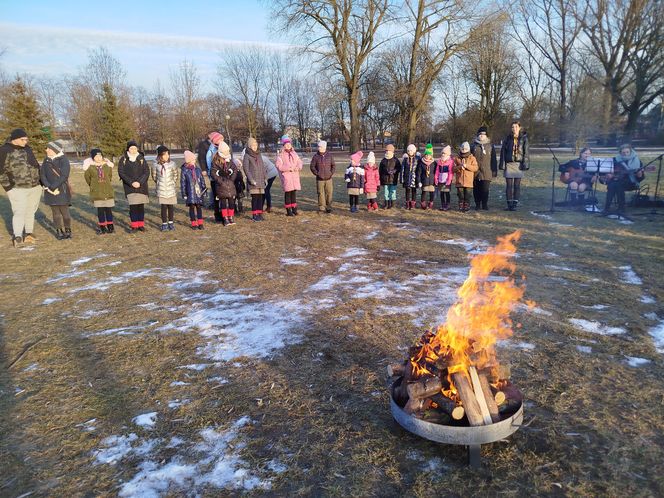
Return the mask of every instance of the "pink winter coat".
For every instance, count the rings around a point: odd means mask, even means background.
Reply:
[[[436,186],[442,183],[449,187],[452,182],[454,174],[453,175],[454,161],[450,156],[447,160],[437,159],[436,164],[434,183]],[[447,166],[447,175],[444,174],[445,170],[444,166]],[[444,183],[440,181],[444,179]]]
[[[293,149],[289,152],[283,150],[277,155],[276,162],[276,166],[279,172],[280,178],[284,192],[297,191],[301,190],[300,176],[299,172],[303,169],[303,164],[297,153]]]
[[[365,193],[376,193],[380,185],[380,178],[379,171],[377,165],[366,163],[365,166],[365,182],[364,189]]]

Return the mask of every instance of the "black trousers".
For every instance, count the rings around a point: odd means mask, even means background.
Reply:
[[[277,177],[273,177],[268,179],[264,194],[264,200],[267,208],[271,208],[272,204],[271,188],[276,178]]]
[[[488,202],[491,180],[481,180],[475,179],[474,182],[473,195],[476,207],[488,208]]]
[[[440,195],[441,205],[448,204],[450,204],[451,198],[450,192],[449,191],[445,192],[444,191],[440,191]]]
[[[71,229],[71,219],[68,205],[55,205],[51,206],[54,224],[57,229]]]
[[[113,219],[112,208],[108,207],[98,207],[97,210],[98,220],[100,225],[105,224],[112,223]]]
[[[356,207],[358,204],[359,199],[359,195],[349,195],[349,203],[350,207]]]
[[[133,222],[140,222],[144,221],[144,204],[129,205],[130,219]]]
[[[189,213],[190,221],[194,221],[201,220],[203,219],[202,210],[202,205],[199,204],[195,205],[192,204],[188,206],[189,208]]]
[[[172,223],[174,222],[174,205],[168,204],[160,204],[161,211],[161,215],[162,223],[165,224],[169,222]]]
[[[520,196],[520,188],[521,178],[506,178],[506,198],[508,202],[514,200],[519,200]]]
[[[263,209],[264,199],[264,195],[262,194],[251,194],[252,204],[252,214],[259,214],[261,213]]]
[[[296,204],[296,192],[298,191],[292,190],[294,191],[285,192],[285,206],[290,207],[292,207],[292,204]]]
[[[413,187],[405,187],[405,191],[406,201],[416,201],[416,198],[417,188]]]

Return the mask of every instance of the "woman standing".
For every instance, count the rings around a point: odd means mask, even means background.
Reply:
[[[114,191],[112,185],[112,173],[113,163],[109,160],[104,158],[101,149],[92,149],[90,153],[91,157],[86,159],[83,164],[85,170],[84,177],[86,182],[90,188],[90,196],[97,211],[98,219],[98,225],[97,234],[102,235],[106,233],[113,233],[114,229],[112,209],[114,206]]]
[[[150,175],[150,171],[144,156],[138,149],[137,143],[131,139],[127,144],[126,151],[120,159],[118,166],[118,173],[123,183],[125,194],[129,204],[129,208],[132,232],[140,231],[145,232],[144,215],[144,205],[149,202],[148,193],[148,179]]]
[[[459,203],[459,211],[466,212],[470,209],[470,197],[474,179],[475,173],[478,169],[477,161],[474,156],[470,153],[470,146],[468,142],[464,142],[461,146],[459,152],[459,156],[454,159],[454,166],[455,180]]]
[[[478,164],[478,170],[475,176],[473,194],[476,210],[482,209],[488,211],[488,202],[491,180],[497,176],[497,163],[495,151],[490,139],[487,135],[487,128],[483,126],[478,129],[477,135],[471,148],[471,152],[474,156]]]
[[[71,203],[71,192],[69,186],[70,163],[65,156],[61,142],[49,142],[46,149],[47,156],[44,160],[40,170],[40,179],[45,192],[44,197],[44,202],[52,208],[53,222],[56,228],[56,237],[58,240],[69,239],[72,237],[71,226],[71,219],[69,211],[69,207]]]
[[[291,139],[287,136],[283,136],[281,140],[283,145],[282,151],[276,155],[276,168],[278,169],[285,197],[285,205],[287,216],[298,216],[297,207],[296,192],[301,190],[300,173],[303,167],[302,161],[292,147]]]
[[[177,166],[170,158],[170,153],[168,148],[163,145],[159,145],[156,150],[157,154],[152,170],[152,178],[156,183],[156,191],[161,209],[161,218],[162,220],[161,231],[174,230],[174,208],[177,203],[177,185],[179,178],[179,172]]]
[[[264,196],[265,188],[267,184],[267,177],[268,173],[267,168],[258,149],[258,144],[255,138],[251,137],[247,140],[247,146],[245,155],[243,161],[243,167],[247,180],[249,191],[252,201],[252,220],[256,222],[264,221],[262,214],[263,210]]]
[[[516,210],[519,202],[520,192],[520,184],[524,174],[529,168],[529,146],[527,134],[521,131],[520,121],[514,121],[511,126],[512,131],[502,142],[499,165],[499,169],[504,170],[504,174],[506,181],[506,188],[507,210],[512,211]]]

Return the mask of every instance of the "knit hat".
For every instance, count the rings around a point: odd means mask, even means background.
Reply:
[[[425,152],[424,154],[425,156],[428,155],[433,157],[434,153],[432,144],[428,143],[425,148]]]
[[[196,158],[196,154],[188,150],[184,150],[184,157],[185,163],[190,164],[195,164]]]
[[[57,154],[61,153],[64,151],[64,147],[60,141],[52,141],[47,144],[47,148],[51,150]]]
[[[159,156],[166,152],[170,152],[168,148],[166,146],[162,145],[161,145],[157,147],[156,152],[157,156]]]
[[[129,148],[133,146],[136,146],[138,149],[138,145],[135,140],[131,140],[127,142],[126,148],[127,152]]]
[[[395,146],[392,144],[387,144],[385,148],[386,151],[390,151],[394,152],[395,150]]]
[[[446,145],[443,149],[441,155],[441,157],[450,157],[452,151],[450,146],[448,145]]]
[[[356,152],[350,156],[351,160],[354,164],[359,164],[362,157],[363,157],[363,153],[361,150]]]
[[[97,154],[103,155],[102,152],[102,150],[98,148],[91,149],[90,156],[93,160]]]
[[[414,155],[417,151],[417,147],[413,144],[409,144],[407,147],[407,153],[410,155]]]
[[[318,148],[326,149],[327,147],[327,142],[323,140],[320,140],[318,143]]]
[[[375,156],[373,151],[370,151],[368,154],[367,159],[367,163],[370,164],[375,164]]]
[[[218,152],[217,152],[219,156],[226,160],[230,159],[231,157],[231,153],[229,145],[224,141],[219,144]]]
[[[10,135],[10,141],[13,140],[26,137],[28,136],[25,130],[21,128],[13,129]]]
[[[220,133],[216,132],[212,132],[210,135],[210,139],[211,141],[214,145],[218,145],[221,140],[222,136]]]
[[[485,135],[488,131],[487,127],[486,126],[482,126],[478,129],[477,134],[479,135],[481,133],[485,133]]]
[[[461,144],[460,151],[460,152],[465,153],[470,152],[470,145],[468,142],[464,142]]]
[[[282,144],[291,143],[292,143],[290,137],[287,135],[283,135],[280,140]]]

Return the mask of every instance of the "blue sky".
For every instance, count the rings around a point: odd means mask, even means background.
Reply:
[[[0,48],[6,49],[0,64],[8,74],[28,73],[38,77],[76,72],[86,63],[88,50],[103,45],[121,62],[127,71],[127,83],[151,88],[158,78],[163,85],[168,84],[170,68],[175,68],[184,58],[193,61],[206,85],[213,77],[220,59],[220,51],[229,46],[260,44],[277,48],[284,47],[284,36],[275,34],[275,24],[268,9],[257,0],[243,0],[239,1],[219,0],[215,2],[140,1],[112,0],[108,2],[24,0],[23,2],[0,0]]]

